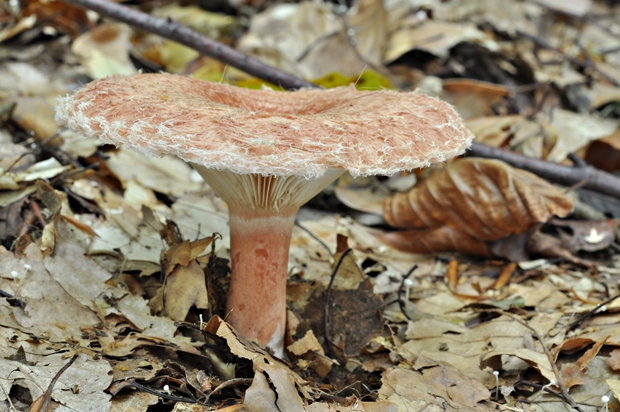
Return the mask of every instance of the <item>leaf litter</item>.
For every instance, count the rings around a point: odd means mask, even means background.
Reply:
[[[183,163],[174,158],[146,159],[58,129],[53,120],[54,100],[92,78],[149,68],[261,88],[262,82],[177,44],[120,24],[102,23],[79,8],[59,2],[30,1],[27,6],[0,10],[0,410],[157,411],[161,410],[346,411],[512,410],[517,411],[600,410],[607,395],[610,411],[620,407],[618,287],[617,222],[611,197],[597,201],[579,188],[559,188],[540,178],[496,160],[461,159],[435,170],[419,170],[385,179],[342,180],[303,209],[293,235],[289,265],[287,359],[278,359],[240,337],[225,322],[229,245],[226,205]],[[616,4],[594,1],[427,2],[422,6],[404,1],[359,0],[350,9],[332,3],[231,1],[228,8],[210,10],[176,5],[153,9],[154,15],[171,16],[206,33],[272,64],[325,86],[354,83],[359,87],[418,87],[455,105],[480,142],[555,162],[574,161],[573,153],[610,172],[617,171],[620,61]],[[417,224],[400,224],[380,205],[388,199],[403,199],[397,217]],[[599,210],[598,220],[579,217],[584,204]],[[461,182],[454,188],[445,176],[456,169]],[[388,245],[407,245],[411,255]]]

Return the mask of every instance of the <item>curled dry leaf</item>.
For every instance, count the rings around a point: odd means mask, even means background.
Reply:
[[[465,253],[481,256],[486,256],[491,257],[491,252],[485,242],[473,238],[463,231],[446,226],[427,229],[416,229],[384,233],[378,236],[384,242],[399,250],[407,251],[413,253],[432,253],[452,251],[458,250]]]
[[[555,215],[563,218],[573,210],[573,200],[544,180],[531,173],[510,166],[503,162],[489,159],[468,158],[456,161],[420,183],[407,193],[400,193],[384,200],[384,217],[389,224],[399,228],[414,229],[435,228],[445,226],[460,229],[472,237],[484,241],[493,241],[514,234],[521,233],[539,222],[545,222]]]

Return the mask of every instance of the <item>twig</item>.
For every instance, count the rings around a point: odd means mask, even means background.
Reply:
[[[576,167],[586,167],[590,165],[583,159],[572,152],[568,152],[567,157]]]
[[[331,343],[328,330],[329,328],[329,306],[330,294],[333,283],[337,273],[344,259],[348,254],[352,252],[352,248],[347,248],[342,254],[339,259],[337,264],[330,277],[330,281],[326,290],[326,293],[324,309],[324,335],[326,343]]]
[[[602,171],[591,166],[581,167],[574,167],[566,166],[551,162],[532,158],[513,152],[485,145],[480,143],[474,142],[468,151],[466,156],[472,156],[499,159],[515,167],[527,170],[547,180],[566,186],[571,186],[584,181],[588,181],[582,187],[620,199],[620,179],[609,173]]]
[[[31,209],[38,220],[41,226],[41,229],[45,227],[47,223],[44,217],[43,216],[41,211],[38,205],[35,201],[30,201],[29,204],[31,208]]]
[[[52,394],[55,385],[62,374],[75,362],[79,355],[79,353],[75,353],[72,357],[55,375],[52,379],[47,388],[42,395],[37,398],[31,405],[29,410],[35,411],[45,411],[52,410],[51,404]]]
[[[242,385],[251,385],[254,379],[248,378],[235,378],[226,381],[219,385],[209,393],[203,403],[206,405],[210,399],[211,396],[225,388],[233,386]]]
[[[342,406],[347,407],[354,405],[358,399],[356,396],[340,397],[342,396],[333,395],[321,392],[319,394],[319,399],[326,400],[333,403],[337,403]]]
[[[519,403],[520,402],[527,404],[557,403],[561,402],[568,403],[562,394],[554,391],[549,388],[539,384],[534,383],[529,381],[521,380],[515,384],[515,386],[523,384],[530,386],[536,390],[542,390],[547,393],[559,399],[557,400],[539,400],[519,399]],[[587,404],[582,402],[577,403],[586,406],[593,407],[594,405]]]
[[[406,318],[411,321],[413,320],[406,312],[405,304],[401,298],[403,286],[404,286],[405,282],[414,271],[419,267],[416,263],[401,280],[401,284],[398,290],[398,300],[399,307],[401,311]]]
[[[22,308],[26,308],[26,302],[18,298],[17,298],[9,293],[2,290],[0,290],[0,297],[5,298],[7,299],[8,303],[12,306],[18,306]]]
[[[254,58],[239,52],[234,49],[201,34],[172,19],[159,18],[107,0],[63,0],[64,2],[95,11],[102,15],[122,22],[187,46],[205,55],[230,65],[259,78],[287,89],[310,88],[317,88],[318,86],[292,75],[263,63]]]
[[[568,325],[567,328],[569,330],[573,328],[582,322],[590,318],[599,312],[603,307],[617,299],[620,298],[620,295],[616,295],[601,303],[591,310],[583,314],[577,319]]]
[[[134,381],[129,381],[123,386],[128,387],[133,387],[144,392],[150,393],[163,399],[194,404],[199,402],[193,399],[184,397],[180,397],[167,394],[168,393],[161,392],[138,383]]]

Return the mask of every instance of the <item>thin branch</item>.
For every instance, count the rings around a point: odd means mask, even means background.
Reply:
[[[158,391],[149,387],[136,382],[133,380],[128,382],[123,386],[128,387],[133,387],[139,390],[159,397],[163,399],[168,400],[179,402],[183,402],[193,404],[199,403],[198,401],[190,398],[175,396],[169,394],[161,391]]]
[[[412,321],[414,320],[407,314],[406,310],[405,303],[401,298],[403,288],[405,284],[405,282],[418,267],[416,263],[408,272],[405,276],[402,277],[400,286],[398,290],[397,301],[399,305],[399,307],[402,313],[406,318],[407,320]]]
[[[581,167],[576,167],[566,166],[555,163],[528,157],[514,152],[485,145],[480,143],[474,142],[466,154],[470,156],[499,159],[515,167],[529,171],[547,180],[566,186],[571,186],[585,181],[582,187],[587,189],[611,196],[616,198],[620,198],[620,179],[609,173],[602,171],[591,166]]]
[[[0,297],[2,298],[6,298],[8,302],[11,306],[18,306],[22,308],[26,308],[26,302],[23,301],[17,298],[9,293],[2,290],[0,290]]]
[[[569,324],[566,328],[569,330],[575,327],[586,320],[601,312],[604,307],[620,297],[620,295],[616,295],[601,303],[591,310],[583,314],[576,320]]]
[[[201,404],[207,405],[209,401],[212,395],[213,395],[228,387],[234,387],[238,385],[243,385],[250,386],[254,380],[251,378],[234,378],[229,380],[228,380],[219,385],[208,394],[206,398]]]
[[[122,22],[187,46],[205,55],[232,66],[249,74],[279,86],[285,89],[318,88],[318,86],[278,69],[272,67],[254,58],[239,52],[223,44],[201,34],[172,19],[159,18],[107,0],[63,0],[64,2],[95,11],[102,15]]]
[[[352,252],[352,248],[347,248],[342,254],[339,259],[330,277],[330,281],[326,290],[325,296],[324,315],[324,328],[325,342],[331,344],[331,341],[329,337],[329,306],[330,294],[334,280],[342,263],[347,255]],[[325,346],[329,349],[328,345]]]

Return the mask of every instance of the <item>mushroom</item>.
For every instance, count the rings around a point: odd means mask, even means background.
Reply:
[[[301,206],[346,171],[354,175],[387,175],[444,161],[463,152],[470,144],[472,136],[454,109],[448,104],[418,92],[378,91],[359,91],[352,87],[325,90],[305,89],[292,92],[247,89],[170,74],[138,74],[112,77],[91,82],[73,95],[60,99],[56,117],[58,123],[90,137],[99,137],[104,143],[121,144],[146,156],[174,155],[191,164],[209,185],[229,206],[232,274],[227,306],[227,320],[243,336],[282,355],[286,316],[286,287],[289,247],[296,213]]]

